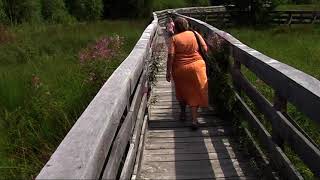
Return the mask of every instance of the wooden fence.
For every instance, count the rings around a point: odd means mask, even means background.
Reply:
[[[213,6],[209,7],[186,8],[178,9],[174,12],[184,15],[195,18],[216,26],[231,26],[235,23],[232,17],[237,17],[240,13],[244,14],[247,12],[233,11],[228,11],[225,7],[221,6]],[[301,11],[295,10],[297,11],[273,11],[269,13],[269,22],[272,24],[285,24],[289,25],[294,24],[320,24],[320,11]]]
[[[152,52],[152,46],[158,26],[158,22],[156,14],[154,20],[146,29],[130,54],[126,59],[115,71],[101,89],[89,105],[53,154],[36,179],[113,179],[117,178],[130,179],[137,153],[137,148],[140,142],[140,136],[143,132],[145,125],[141,127],[146,120],[145,115],[147,100],[147,78],[146,76],[147,70],[145,66],[146,62],[150,57]]]
[[[234,62],[230,73],[232,76],[234,86],[237,91],[236,96],[241,105],[242,112],[248,121],[251,127],[258,131],[257,136],[261,143],[266,149],[269,162],[275,171],[276,169],[284,179],[302,179],[302,177],[288,158],[283,151],[284,144],[287,144],[299,157],[314,174],[318,177],[320,176],[320,151],[318,145],[312,141],[302,129],[287,115],[286,111],[287,103],[292,103],[298,110],[302,112],[315,122],[320,125],[320,81],[311,76],[267,56],[247,46],[229,34],[199,20],[182,15],[176,13],[176,16],[181,16],[187,18],[192,28],[198,30],[206,39],[209,42],[212,36],[216,35],[224,41],[231,50]],[[242,73],[241,66],[244,66],[274,90],[274,103],[269,102],[246,78]],[[245,94],[254,104],[257,108],[269,121],[272,125],[272,134],[270,134],[257,117],[245,102],[240,94]],[[250,132],[246,129],[249,134]]]

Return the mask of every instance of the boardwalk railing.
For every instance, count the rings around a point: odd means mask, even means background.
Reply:
[[[151,46],[153,42],[158,25],[158,21],[155,15],[154,21],[146,28],[141,37],[130,54],[124,61],[115,71],[97,94],[66,136],[37,177],[37,179],[96,179],[100,178],[109,179],[114,179],[119,175],[127,180],[132,170],[141,132],[142,121],[144,120],[147,99],[146,88],[146,73],[145,62],[150,58],[152,50]],[[129,152],[126,154],[128,146]]]
[[[221,39],[225,41],[231,50],[234,62],[231,73],[236,92],[236,96],[241,105],[242,111],[251,126],[258,132],[257,136],[261,143],[266,149],[272,167],[278,171],[283,178],[288,179],[302,179],[302,177],[290,161],[283,151],[284,144],[287,144],[299,157],[316,176],[320,176],[320,151],[318,145],[312,141],[302,129],[286,113],[287,107],[287,103],[292,103],[298,110],[302,112],[315,122],[320,125],[320,81],[311,76],[267,56],[247,46],[229,34],[199,20],[182,15],[176,13],[176,16],[181,16],[187,18],[192,28],[198,30],[206,39],[208,43],[213,35],[218,35]],[[241,71],[241,66],[244,66],[274,90],[274,103],[269,102],[246,78]],[[239,94],[245,94],[268,120],[272,125],[272,134],[270,134]]]

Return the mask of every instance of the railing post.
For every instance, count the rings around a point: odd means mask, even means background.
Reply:
[[[286,115],[287,111],[287,99],[280,95],[279,92],[275,91],[274,96],[274,100],[273,107],[278,111]],[[284,142],[282,137],[281,139],[280,135],[281,128],[279,127],[279,123],[275,122],[273,122],[272,125],[272,136],[274,141],[281,147],[283,147]]]

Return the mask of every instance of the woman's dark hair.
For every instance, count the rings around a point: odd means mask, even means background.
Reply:
[[[180,17],[177,17],[174,22],[175,24],[175,29],[176,33],[179,33],[189,30],[189,25],[188,21],[184,18]]]

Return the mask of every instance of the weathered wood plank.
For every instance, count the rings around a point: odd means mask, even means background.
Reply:
[[[133,124],[133,113],[129,112],[121,127],[117,136],[113,144],[110,156],[107,163],[105,170],[104,170],[102,179],[116,179],[116,178],[121,161],[125,151],[128,144],[131,133],[130,134]]]
[[[126,160],[124,164],[123,169],[120,176],[120,179],[129,179],[132,175],[133,170],[134,166],[134,162],[136,158],[138,148],[140,141],[140,137],[143,123],[144,117],[145,112],[147,103],[147,94],[145,93],[142,99],[142,101],[138,114],[132,138]]]
[[[153,143],[183,143],[200,142],[207,142],[224,143],[229,144],[231,140],[230,141],[230,137],[218,136],[216,137],[193,137],[179,138],[175,138],[169,137],[171,138],[148,138],[145,142],[150,144]],[[152,130],[152,132],[163,132],[165,131],[170,132],[170,130]]]
[[[176,128],[191,127],[192,123],[190,119],[189,121],[184,122],[174,121],[150,121],[149,124],[150,129],[155,129],[164,128],[166,129],[171,128],[169,129]],[[230,121],[229,123],[228,123],[221,121],[213,121],[207,122],[199,121],[199,127],[214,127],[218,126],[227,125],[225,124],[231,125]]]
[[[148,117],[146,116],[145,115],[144,120],[142,128],[140,137],[138,151],[136,152],[138,152],[136,157],[133,173],[131,179],[134,180],[138,177],[140,172],[140,168],[142,160],[144,145],[147,126],[147,121]]]
[[[161,132],[163,133],[155,132],[148,132],[148,138],[157,137],[204,137],[217,136],[221,136],[230,135],[232,132],[232,128],[230,127],[212,127],[208,128],[199,128],[199,130],[197,131],[190,131],[190,130],[182,132],[181,131],[171,132]]]
[[[150,149],[148,150],[146,149],[145,148],[144,153],[149,154],[153,154],[156,156],[162,154],[195,154],[212,153],[219,153],[227,151],[233,151],[233,147],[229,146],[215,146],[217,147],[212,148],[214,147],[205,148],[207,147],[201,147],[182,149]]]
[[[161,154],[157,155],[144,153],[144,160],[150,162],[168,162],[187,161],[207,160],[212,160],[231,159],[236,159],[239,161],[244,161],[245,158],[238,156],[236,156],[235,152],[232,151],[228,152],[224,152],[226,151],[222,152],[216,153],[212,153],[192,154]]]
[[[188,161],[166,162],[144,162],[144,165],[150,168],[142,169],[141,174],[141,178],[146,179],[182,179],[189,178],[187,179],[195,178],[193,179],[202,178],[218,178],[227,177],[248,176],[253,175],[253,172],[250,172],[249,164],[245,162],[239,162],[234,159],[223,159],[219,160],[210,160]]]
[[[180,120],[179,121],[179,116],[167,116],[169,117],[163,116],[152,116],[152,120],[150,117],[149,122],[157,121],[155,122],[159,121],[160,122],[164,121],[164,122],[168,121],[175,122],[179,122]],[[221,119],[213,115],[204,115],[196,119],[200,122],[224,122],[228,123],[228,121],[224,120]],[[190,116],[186,116],[186,122],[189,121],[191,121],[192,117]]]

